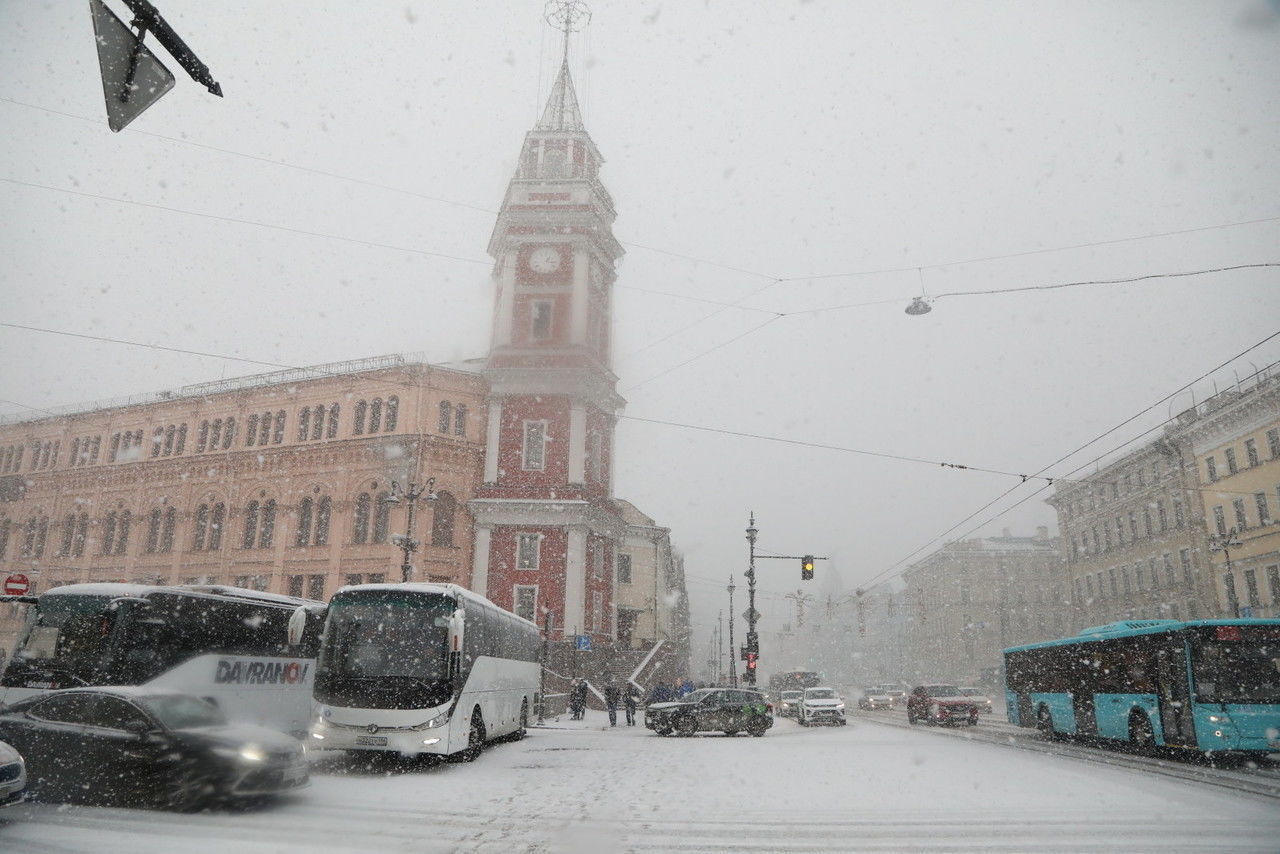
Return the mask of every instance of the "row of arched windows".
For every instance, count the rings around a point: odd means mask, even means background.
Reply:
[[[41,470],[56,467],[60,449],[60,440],[32,442],[31,449],[30,471]]]
[[[0,474],[6,474],[20,470],[25,450],[25,445],[20,444],[7,447],[0,451]]]
[[[22,558],[33,558],[38,559],[43,557],[48,531],[48,516],[41,515],[34,515],[27,521],[24,530],[22,553]]]
[[[127,509],[121,512],[111,511],[104,517],[101,555],[123,555],[127,551],[131,522],[131,513]]]
[[[331,439],[336,438],[338,433],[340,409],[339,404],[335,402],[327,409],[322,403],[312,407],[304,407],[299,411],[298,420],[297,437],[298,441],[319,440],[325,436]],[[327,432],[326,428],[326,414],[327,416]]]
[[[398,422],[398,397],[390,395],[385,404],[385,421],[384,417],[384,404],[381,398],[375,398],[370,402],[361,400],[356,403],[353,430],[353,435],[374,434],[381,432],[391,432],[395,430]]]
[[[438,431],[443,434],[452,433],[457,436],[465,436],[468,410],[465,404],[459,403],[455,408],[450,401],[442,401],[439,405],[439,416]]]
[[[196,452],[199,453],[230,449],[234,441],[236,432],[236,421],[234,417],[202,421],[199,431]]]
[[[249,415],[245,441],[246,446],[265,446],[270,443],[279,444],[283,442],[285,431],[286,412],[282,409],[273,413],[269,411],[261,414]]]
[[[134,431],[115,432],[112,437],[108,458],[109,463],[129,461],[140,459],[140,451],[134,449],[140,449],[142,442],[142,429]]]
[[[176,508],[171,506],[162,512],[160,508],[153,509],[150,514],[145,550],[150,554],[171,552],[173,548],[177,516]]]
[[[180,425],[157,426],[154,431],[152,440],[151,457],[182,455],[184,451],[188,428],[185,423]],[[233,433],[234,427],[234,420],[230,419],[231,426],[227,429]]]
[[[268,549],[273,545],[276,511],[276,503],[273,498],[264,502],[252,501],[246,506],[242,548],[247,549]]]
[[[331,497],[324,496],[315,501],[310,497],[304,498],[300,503],[298,511],[298,521],[295,541],[295,545],[302,547],[310,545],[323,546],[328,544],[332,509]]]
[[[71,447],[71,455],[69,463],[70,467],[79,467],[96,464],[98,460],[101,446],[101,436],[90,436],[73,439]]]
[[[63,520],[61,542],[58,554],[64,557],[73,556],[78,557],[83,555],[86,541],[89,521],[88,514],[83,512],[77,514],[68,514]]]

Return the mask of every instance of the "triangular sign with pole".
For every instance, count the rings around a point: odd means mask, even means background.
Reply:
[[[175,86],[175,77],[143,44],[141,39],[99,0],[90,0],[92,14],[109,126],[113,132],[118,132]]]

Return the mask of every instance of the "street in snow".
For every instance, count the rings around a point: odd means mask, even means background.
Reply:
[[[474,764],[394,765],[363,770],[325,759],[317,766],[312,787],[285,801],[239,811],[179,815],[166,812],[28,804],[9,810],[0,829],[0,849],[36,852],[147,852],[572,851],[978,850],[1275,851],[1280,834],[1280,812],[1271,800],[1248,798],[1207,787],[914,730],[897,729],[856,718],[845,728],[806,729],[780,718],[765,737],[703,735],[692,738],[658,737],[641,726],[609,728],[604,713],[589,711],[585,722],[551,721],[521,742],[494,745]]]

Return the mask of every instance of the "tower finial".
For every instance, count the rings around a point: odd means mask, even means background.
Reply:
[[[591,12],[588,6],[581,0],[548,0],[544,9],[544,19],[554,28],[563,33],[563,62],[567,63],[568,56],[569,36],[571,32],[578,32],[585,28],[591,19]]]

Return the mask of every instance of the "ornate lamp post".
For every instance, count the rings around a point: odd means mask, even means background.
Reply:
[[[410,582],[412,573],[411,556],[421,543],[413,537],[415,513],[417,500],[425,495],[428,501],[433,501],[437,498],[434,488],[435,478],[430,478],[421,486],[411,481],[406,490],[402,490],[398,482],[392,480],[390,496],[382,500],[388,505],[397,505],[403,502],[407,504],[407,523],[406,534],[393,536],[392,541],[402,550],[403,558],[401,567],[402,575],[402,582]]]

